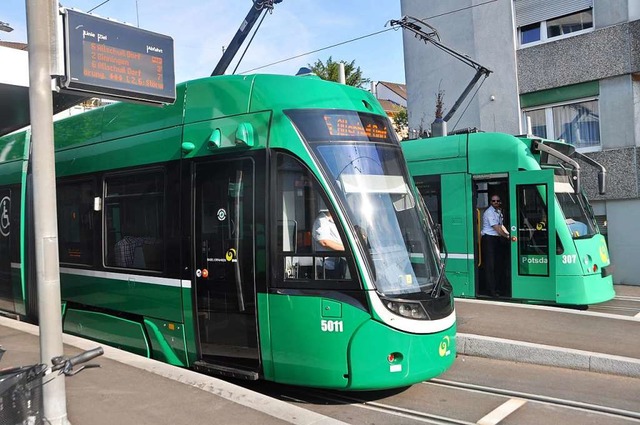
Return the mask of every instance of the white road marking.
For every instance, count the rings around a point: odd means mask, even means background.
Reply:
[[[512,398],[495,409],[491,412],[486,415],[477,422],[478,425],[496,425],[509,415],[525,404],[527,400]]]

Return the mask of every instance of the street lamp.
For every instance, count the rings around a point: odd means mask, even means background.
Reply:
[[[0,31],[9,32],[13,31],[13,28],[8,25],[10,24],[0,21]]]

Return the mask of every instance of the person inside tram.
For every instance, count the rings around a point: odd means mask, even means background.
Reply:
[[[370,244],[369,242],[367,233],[363,227],[355,224],[354,228],[356,232],[356,233],[360,238],[362,242],[367,249],[370,249]]]
[[[344,251],[344,245],[339,234],[338,230],[331,213],[328,209],[321,209],[318,216],[315,221],[313,227],[313,235],[315,251]],[[344,277],[346,269],[346,261],[343,257],[330,256],[323,259],[322,267],[320,272],[320,276],[329,279],[339,279]]]
[[[588,228],[586,224],[582,222],[575,220],[571,218],[567,218],[566,220],[566,224],[567,224],[573,237],[577,237],[585,235],[588,233]]]
[[[500,196],[493,194],[490,198],[490,205],[484,212],[482,218],[481,242],[483,275],[485,288],[488,295],[495,297],[500,296],[501,292],[504,292],[503,284],[508,255],[505,240],[509,240],[510,236],[503,223],[503,216]]]

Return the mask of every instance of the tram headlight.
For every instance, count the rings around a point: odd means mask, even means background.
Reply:
[[[386,299],[382,299],[385,307],[394,313],[400,316],[412,319],[424,320],[429,319],[422,305],[418,302],[398,301]]]

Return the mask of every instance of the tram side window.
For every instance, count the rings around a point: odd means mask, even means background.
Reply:
[[[164,189],[164,173],[160,170],[140,173],[112,175],[105,178],[105,265],[110,266],[124,268],[159,271],[163,269]]]
[[[549,248],[547,222],[548,212],[546,199],[547,185],[518,185],[516,190],[517,194],[518,220],[518,253],[519,275],[549,275]]]
[[[441,179],[441,175],[436,175],[432,176],[424,176],[416,177],[415,180],[416,185],[422,197],[434,223],[441,229],[442,227],[442,222],[441,201],[442,203]],[[442,236],[442,230],[437,233],[439,246],[442,250],[443,245]]]
[[[57,203],[60,263],[66,263],[88,265],[93,264],[94,236],[93,186],[91,181],[83,181],[81,182],[63,183],[57,187]]]
[[[317,184],[310,173],[295,159],[280,153],[277,159],[277,191],[276,198],[278,203],[276,232],[277,250],[282,269],[277,271],[284,285],[294,287],[317,287],[326,288],[336,284],[343,288],[351,281],[351,257],[349,251],[336,251],[323,247],[314,236],[314,231],[329,220],[330,209]],[[335,234],[336,240],[343,241],[342,233]]]

